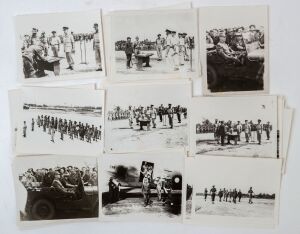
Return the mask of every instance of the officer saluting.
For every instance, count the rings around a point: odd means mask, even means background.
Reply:
[[[70,29],[67,27],[63,27],[64,34],[63,37],[64,51],[66,55],[67,61],[69,65],[69,67],[67,69],[73,70],[74,62],[72,55],[72,53],[75,53],[75,48],[74,39],[72,35],[70,35],[68,31]]]

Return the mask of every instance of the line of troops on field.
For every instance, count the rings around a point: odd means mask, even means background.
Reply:
[[[35,124],[40,128],[42,127],[43,131],[48,133],[51,137],[51,140],[54,144],[55,135],[56,131],[60,133],[60,138],[63,142],[64,138],[64,135],[69,135],[69,137],[72,141],[75,138],[92,144],[92,140],[96,142],[101,139],[101,125],[99,128],[94,126],[87,123],[85,124],[80,122],[59,118],[47,115],[38,115],[37,119],[32,118],[31,123],[31,131],[33,132],[35,129]],[[27,125],[25,120],[23,126],[23,137],[27,137]]]
[[[237,141],[241,141],[241,135],[243,131],[245,135],[245,140],[248,144],[250,140],[254,141],[254,131],[256,134],[256,138],[259,144],[261,144],[262,136],[264,130],[266,133],[267,140],[270,140],[270,134],[272,130],[272,126],[269,121],[265,124],[262,124],[259,118],[256,124],[251,121],[245,120],[245,123],[243,124],[238,120],[236,124],[231,121],[226,122],[216,119],[214,124],[212,126],[210,123],[202,125],[197,123],[196,128],[196,133],[214,132],[214,137],[218,144],[221,142],[221,145],[224,146],[226,136],[227,138],[227,144],[230,144],[230,140],[235,140],[235,144],[237,144]]]
[[[158,115],[160,122],[166,127],[168,118],[168,123],[170,128],[173,128],[174,124],[174,115],[176,115],[178,123],[181,123],[182,114],[185,120],[187,117],[187,108],[178,105],[173,108],[172,104],[168,104],[168,107],[164,107],[162,103],[159,107],[154,107],[154,105],[144,107],[142,106],[136,107],[128,106],[128,110],[120,111],[122,110],[108,112],[108,120],[112,120],[129,119],[129,127],[133,129],[133,124],[135,120],[136,125],[140,125],[140,130],[144,130],[145,125],[149,131],[152,124],[152,128],[156,128],[156,119]]]
[[[218,54],[227,60],[230,60],[239,64],[244,62],[243,58],[246,54],[246,48],[245,43],[250,44],[248,43],[257,42],[257,49],[264,48],[264,33],[263,28],[257,29],[255,25],[250,25],[248,29],[242,27],[223,29],[213,29],[206,32],[206,42],[208,50],[214,48],[217,50]],[[243,33],[248,32],[247,38],[243,38]]]
[[[161,37],[161,34],[158,34],[155,43],[155,47],[157,54],[157,61],[163,61],[162,51],[165,50],[165,58],[171,58],[175,71],[179,70],[179,66],[184,66],[184,61],[188,61],[192,60],[192,56],[191,52],[194,47],[194,37],[188,36],[187,37],[187,33],[176,33],[176,31],[171,31],[173,30],[165,29],[166,38]],[[131,69],[132,59],[132,55],[139,56],[137,55],[142,54],[142,50],[145,48],[144,44],[146,43],[140,41],[137,35],[134,42],[131,41],[131,37],[127,37],[127,40],[122,48],[125,52],[127,61],[126,60],[126,65],[127,69]],[[146,64],[147,67],[150,67],[150,64]],[[187,52],[190,51],[190,54]],[[149,40],[144,40],[147,41]]]
[[[238,191],[236,188],[232,189],[228,189],[224,188],[223,191],[221,188],[217,193],[217,190],[214,185],[213,185],[209,193],[206,187],[204,191],[204,196],[205,202],[207,199],[208,193],[211,197],[211,200],[213,205],[215,201],[215,197],[218,196],[219,198],[219,202],[232,202],[236,204],[238,199],[238,202],[241,202],[241,198],[243,197],[243,194],[241,190],[239,189]],[[252,198],[253,200],[254,193],[252,187],[250,187],[248,191],[248,195],[249,199],[248,203],[251,204],[253,203]]]
[[[78,185],[81,179],[84,186],[98,186],[98,175],[97,168],[83,167],[80,170],[78,167],[68,166],[66,167],[42,168],[34,170],[31,168],[19,176],[19,179],[26,189],[28,188],[41,187],[52,187],[63,193],[74,194],[74,190]]]
[[[49,54],[49,48],[51,48],[52,53],[52,57],[59,57],[59,53],[62,45],[69,66],[66,69],[74,70],[74,63],[73,55],[75,52],[75,41],[82,41],[86,42],[93,39],[93,49],[95,53],[96,67],[96,71],[102,71],[101,57],[100,50],[100,36],[98,26],[96,22],[93,27],[95,32],[91,34],[85,34],[81,33],[79,34],[69,33],[69,27],[63,26],[63,35],[57,36],[57,33],[54,29],[51,36],[46,36],[45,32],[41,32],[41,35],[38,34],[39,30],[35,28],[32,29],[32,35],[27,35],[29,34],[24,35],[22,48],[23,68],[25,78],[32,78],[44,76],[46,75],[42,63],[47,61],[47,57]]]

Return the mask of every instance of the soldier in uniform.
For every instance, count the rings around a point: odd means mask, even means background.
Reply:
[[[158,59],[156,60],[161,61],[162,59],[162,55],[163,43],[163,39],[161,38],[161,34],[158,34],[157,37],[156,42],[155,40],[157,55]]]
[[[72,70],[74,69],[74,62],[73,58],[72,53],[75,53],[75,44],[73,36],[68,32],[69,28],[67,27],[63,27],[63,31],[64,33],[63,37],[64,51],[66,55],[67,61],[69,65],[70,66],[66,68]]]
[[[151,121],[152,123],[152,127],[155,128],[156,128],[156,123],[155,122],[157,114],[156,110],[154,109],[154,105],[151,105],[150,108],[149,112]]]
[[[166,31],[165,49],[166,47],[165,57],[168,58],[169,52],[171,45],[171,36],[172,38],[171,31],[167,29],[166,29],[165,33]]]
[[[168,104],[167,113],[168,118],[170,127],[172,130],[173,126],[173,111],[172,104]]]
[[[161,123],[163,120],[163,115],[164,109],[163,104],[161,104],[158,109],[158,115]]]
[[[126,59],[126,63],[127,69],[130,69],[131,68],[132,54],[134,53],[133,44],[132,45],[131,38],[129,37],[127,37],[127,40],[125,44],[125,49]]]
[[[134,54],[136,55],[140,54],[141,48],[141,41],[140,43],[139,38],[137,35],[133,44]]]
[[[54,144],[54,139],[56,130],[53,126],[51,129],[51,140]]]
[[[266,125],[265,124],[265,129],[267,137],[267,140],[270,140],[270,133],[272,129],[272,128],[269,121],[268,121]]]
[[[263,125],[262,127],[261,121],[262,120],[258,119],[258,122],[256,126],[257,138],[259,146],[261,143],[261,138],[263,130]]]
[[[248,120],[245,120],[245,130],[244,128],[245,134],[246,142],[249,143],[249,139],[251,136],[251,126],[248,122]]]
[[[226,128],[224,124],[224,121],[222,121],[221,120],[220,125],[218,129],[218,134],[220,137],[221,141],[221,145],[224,146],[224,142],[226,134]]]
[[[171,54],[172,58],[173,65],[174,67],[174,71],[180,70],[179,69],[179,39],[177,35],[176,36],[176,31],[172,31],[171,44],[170,48],[174,49],[173,50],[173,53]]]
[[[175,110],[176,110],[176,112],[178,123],[181,123],[181,109],[180,105],[178,105]]]
[[[237,194],[239,201],[240,202],[241,202],[242,194],[241,190],[239,190],[239,192]]]
[[[152,204],[152,201],[150,199],[151,190],[150,189],[150,180],[149,175],[147,175],[143,178],[142,187],[142,191],[144,199],[144,205],[145,207]]]
[[[208,195],[208,191],[206,187],[205,189],[204,192],[204,198],[206,202],[206,200]]]
[[[238,141],[240,141],[240,135],[242,131],[242,126],[239,120],[237,123],[236,130],[237,128]]]
[[[219,127],[220,125],[218,119],[215,119],[214,128],[214,138],[217,142],[218,145],[220,142]]]
[[[45,32],[42,32],[40,38],[40,42],[43,46],[44,52],[44,56],[48,56],[48,44],[45,34]]]
[[[54,57],[58,57],[58,54],[60,50],[60,45],[61,41],[59,37],[56,35],[56,31],[52,31],[52,36],[50,38],[50,44],[52,52]]]
[[[249,198],[249,202],[247,203],[251,204],[254,202],[252,201],[254,192],[253,191],[251,186],[248,192]]]
[[[220,188],[218,194],[219,198],[219,202],[222,202],[222,199],[223,195],[224,195],[222,190]]]
[[[96,67],[97,65],[96,71],[102,71],[101,55],[100,50],[100,37],[99,32],[98,25],[96,22],[94,25],[95,34],[94,32],[93,39],[93,48],[95,52],[95,53]]]
[[[26,138],[27,129],[27,125],[25,120],[23,123],[23,137]]]
[[[216,189],[214,185],[213,185],[210,191],[212,202],[213,205],[214,203],[217,189],[216,191]]]

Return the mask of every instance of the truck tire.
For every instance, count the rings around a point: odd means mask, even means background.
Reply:
[[[31,217],[35,220],[50,220],[54,218],[55,214],[55,208],[54,206],[49,200],[45,199],[38,199],[33,205],[31,209]]]
[[[217,73],[213,66],[212,66],[208,64],[207,67],[207,84],[209,89],[211,89],[217,86],[219,82],[219,78]]]

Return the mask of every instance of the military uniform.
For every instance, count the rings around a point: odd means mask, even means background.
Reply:
[[[61,41],[59,37],[55,35],[52,35],[50,38],[50,44],[52,52],[54,57],[58,57],[58,54],[60,49],[60,45]],[[55,32],[56,31],[51,32],[54,34]]]
[[[163,43],[163,39],[159,37],[156,39],[156,49],[157,53],[158,61],[161,61],[162,59],[162,55]]]
[[[93,46],[95,53],[95,57],[97,69],[97,71],[101,71],[102,69],[101,57],[100,48],[100,35],[98,29],[98,24],[94,24],[94,26],[96,30],[96,31],[93,36]]]
[[[127,41],[125,44],[125,48],[126,60],[126,64],[127,68],[130,68],[131,66],[132,55],[134,51],[132,42]]]
[[[214,204],[216,193],[216,188],[214,187],[212,187],[210,191],[211,193],[211,197],[213,205]]]
[[[244,128],[246,141],[248,144],[249,140],[250,136],[251,138],[251,125],[248,123],[245,124],[245,130]]]
[[[74,39],[72,35],[67,33],[66,32],[63,36],[63,39],[64,51],[66,55],[67,61],[69,65],[69,69],[73,70],[74,62],[72,54],[74,51]],[[68,29],[69,28],[64,28],[64,30]]]
[[[259,144],[261,144],[261,139],[263,128],[262,123],[261,125],[260,120],[256,126],[257,137],[258,143]]]

